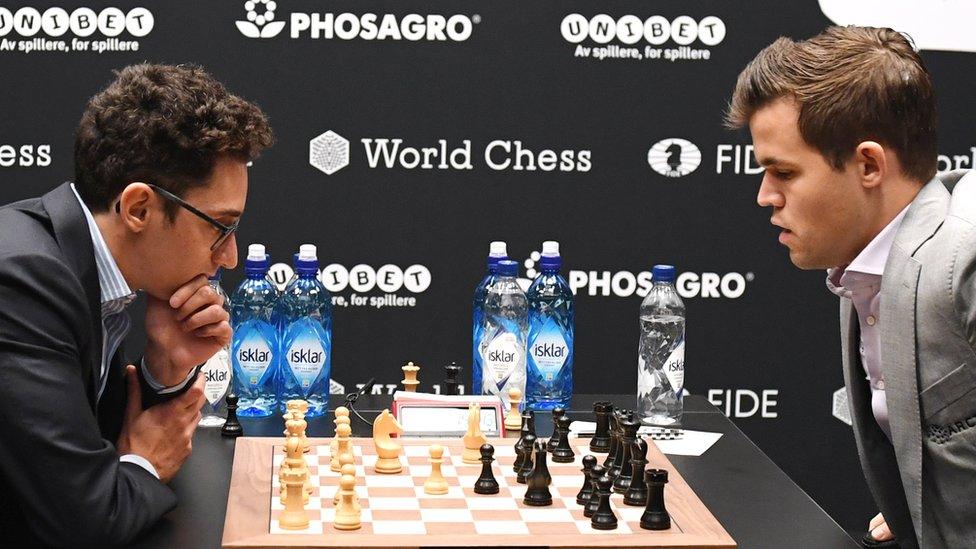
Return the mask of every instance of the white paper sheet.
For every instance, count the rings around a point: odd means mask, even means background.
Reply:
[[[658,440],[654,435],[663,429],[645,426],[639,428],[638,434],[652,435],[649,439],[653,441],[662,453],[673,455],[700,456],[704,453],[721,438],[722,434],[718,433],[683,429],[665,429],[672,432],[676,431],[677,438],[668,440]],[[579,437],[591,437],[595,430],[595,422],[575,421],[570,425],[570,436]]]

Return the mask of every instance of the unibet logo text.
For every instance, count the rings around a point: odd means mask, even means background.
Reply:
[[[115,37],[125,32],[135,37],[145,37],[154,27],[154,17],[148,9],[139,7],[133,9],[126,13],[117,8],[109,7],[98,13],[89,8],[77,8],[69,14],[65,9],[55,7],[50,8],[41,13],[36,9],[31,7],[23,7],[12,13],[9,9],[0,7],[0,36],[4,36],[13,31],[23,37],[32,37],[40,32],[50,37],[60,37],[70,30],[73,35],[80,37],[88,37],[97,32],[107,37]]]

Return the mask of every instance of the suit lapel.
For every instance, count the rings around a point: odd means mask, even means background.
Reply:
[[[884,270],[880,296],[881,320],[881,362],[883,366],[892,441],[910,513],[917,533],[921,536],[922,455],[921,424],[918,381],[916,308],[918,286],[922,265],[913,257],[918,250],[940,227],[945,217],[949,201],[949,193],[939,179],[933,179],[919,193],[906,214],[898,231]]]
[[[83,379],[87,379],[87,394],[91,407],[95,409],[98,382],[101,368],[102,338],[100,287],[94,254],[94,250],[87,222],[83,211],[68,183],[65,183],[42,196],[42,202],[50,217],[56,238],[64,255],[72,268],[73,272],[77,273],[85,291],[90,313],[92,339],[90,343],[90,363],[82,363]]]

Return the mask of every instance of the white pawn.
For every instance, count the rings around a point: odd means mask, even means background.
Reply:
[[[335,428],[335,432],[338,433],[338,426],[341,424],[350,425],[351,421],[349,416],[350,412],[348,408],[341,406],[336,408],[334,413],[335,417],[334,422]],[[330,455],[333,456],[339,455],[338,450],[338,436],[332,438],[330,445]]]
[[[354,530],[361,528],[361,509],[355,500],[356,496],[355,487],[355,476],[345,474],[340,477],[340,502],[336,510],[334,523],[334,527],[339,530]]]
[[[341,475],[351,474],[355,477],[356,471],[352,454],[347,453],[339,456],[338,461],[339,459]],[[341,497],[338,488],[333,499],[333,504],[337,506]]]
[[[448,485],[446,480],[443,476],[441,469],[443,450],[442,446],[435,444],[430,446],[429,450],[431,467],[431,476],[425,481],[424,488],[424,492],[431,495],[442,495],[448,493]]]
[[[341,472],[341,462],[337,457],[347,453],[353,456],[353,449],[350,438],[351,428],[348,424],[338,424],[336,436],[338,442],[337,449],[337,453],[333,455],[329,465],[332,472]]]

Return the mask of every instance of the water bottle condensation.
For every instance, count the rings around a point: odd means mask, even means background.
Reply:
[[[279,341],[275,315],[278,293],[274,284],[267,276],[270,260],[262,244],[250,244],[245,262],[245,279],[237,289],[231,299],[231,322],[234,332],[231,348],[231,361],[233,368],[233,387],[239,400],[237,415],[244,417],[265,417],[274,413],[277,407],[277,391],[276,384],[279,356]]]
[[[489,288],[496,278],[498,261],[508,259],[506,242],[494,241],[490,243],[486,274],[476,287],[472,301],[473,309],[472,336],[472,394],[477,395],[482,394],[482,360],[479,348],[483,326],[485,302]]]
[[[527,313],[528,305],[526,296],[516,280],[519,264],[510,260],[500,260],[497,265],[498,273],[487,292],[479,348],[482,364],[482,394],[498,395],[507,410],[509,405],[508,391],[512,388],[517,388],[525,394],[528,320]]]
[[[685,307],[674,285],[676,274],[672,265],[655,265],[652,270],[652,286],[641,304],[639,320],[640,332],[638,359],[638,412],[644,424],[666,426],[680,424],[682,415],[685,374]]]
[[[575,318],[574,295],[567,282],[560,272],[562,262],[557,241],[545,241],[539,262],[541,272],[532,283],[527,292],[528,305],[528,348],[526,406],[533,410],[550,410],[557,407],[569,409],[573,391],[573,377]]]

